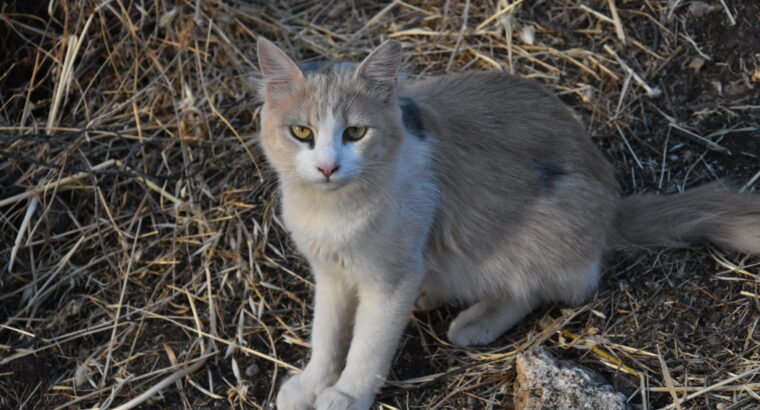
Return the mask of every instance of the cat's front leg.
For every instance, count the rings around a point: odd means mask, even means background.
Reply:
[[[315,406],[317,410],[366,410],[370,408],[376,394],[384,383],[401,335],[408,320],[417,295],[423,272],[421,262],[406,265],[398,272],[384,272],[380,270],[373,272],[368,276],[371,280],[359,281],[359,303],[355,318],[354,335],[349,349],[345,368],[335,385],[325,390],[318,396]]]
[[[277,397],[277,409],[282,410],[301,410],[312,409],[317,396],[328,387],[337,381],[345,362],[353,315],[356,308],[356,295],[340,279],[323,267],[313,266],[316,280],[315,289],[315,308],[311,342],[312,346],[311,358],[302,373],[292,377],[281,387]]]

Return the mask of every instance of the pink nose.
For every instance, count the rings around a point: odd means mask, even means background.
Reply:
[[[328,165],[326,166],[319,166],[317,167],[322,174],[329,178],[332,174],[338,170],[339,166],[337,165]]]

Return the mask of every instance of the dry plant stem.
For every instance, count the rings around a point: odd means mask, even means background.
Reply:
[[[19,228],[17,236],[12,249],[10,259],[8,263],[7,269],[10,273],[12,271],[14,262],[19,248],[23,239],[32,217],[37,208],[38,201],[36,197],[32,197],[26,210],[24,218]]]
[[[747,383],[749,384],[733,385],[725,385],[713,388],[709,391],[724,392],[740,392],[748,390],[753,391],[760,390],[760,383]],[[685,386],[675,386],[671,387],[651,387],[649,391],[661,393],[670,393],[671,390],[677,393],[683,393],[698,392],[705,389],[705,387],[693,386],[683,387]]]
[[[722,387],[730,384],[738,380],[751,376],[760,371],[760,367],[754,367],[754,368],[732,377],[724,380],[718,383],[702,388],[691,394],[664,408],[667,409],[671,409],[676,407],[695,398]]]
[[[80,238],[78,242],[59,260],[57,265],[43,284],[29,299],[24,307],[12,317],[7,320],[5,324],[7,326],[11,323],[22,320],[22,314],[34,309],[38,300],[43,299],[51,293],[58,284],[54,284],[54,280],[57,279],[59,274],[72,256],[84,240],[84,238]],[[10,361],[12,358],[7,358],[0,361],[1,364],[6,361]]]
[[[215,336],[207,332],[203,332],[189,326],[149,311],[145,311],[142,313],[151,318],[163,319],[170,322],[176,326],[181,328],[187,330],[199,333],[204,337],[208,338],[211,340],[222,343],[226,345],[234,344],[234,341],[221,338],[222,337]],[[244,352],[256,356],[293,371],[300,372],[299,368],[269,355],[265,354],[244,346],[238,346],[239,349]]]
[[[633,76],[634,80],[642,87],[646,90],[649,96],[656,96],[660,94],[659,90],[650,86],[627,64],[621,59],[618,55],[610,46],[605,44],[604,46],[604,50],[614,57],[617,61],[619,65],[625,69],[629,74]]]
[[[54,94],[54,98],[47,124],[47,132],[50,133],[58,124],[58,111],[63,98],[68,93],[68,89],[72,80],[73,65],[81,47],[83,40],[86,35],[95,14],[94,13],[89,16],[79,37],[73,34],[69,39],[66,56],[61,71],[61,75],[56,86],[56,90]]]
[[[113,322],[113,326],[105,365],[100,383],[100,387],[103,387],[108,377],[113,349],[116,342],[116,333],[119,323],[121,311],[123,304],[127,286],[129,282],[129,278],[131,271],[132,263],[134,259],[136,248],[137,250],[136,242],[139,237],[140,227],[140,223],[138,226],[128,260],[126,270],[124,275],[118,304],[116,308],[115,316]]]
[[[524,1],[522,0],[516,0],[505,7],[501,9],[496,13],[490,16],[477,26],[475,30],[479,31],[485,28],[489,24],[493,21],[505,14],[510,12],[518,6]]]
[[[658,359],[660,363],[661,368],[666,387],[668,391],[671,395],[673,402],[678,410],[682,410],[679,401],[678,403],[679,398],[678,398],[670,372],[661,354],[659,345],[657,346],[658,354]]]
[[[760,171],[759,171],[740,189],[740,192],[744,192],[757,182],[760,178]]]
[[[735,26],[736,25],[736,21],[731,11],[725,1],[726,0],[719,0],[729,20],[731,26]]]
[[[468,19],[470,6],[470,0],[466,0],[465,2],[463,14],[462,19],[462,23],[461,28],[452,52],[449,58],[449,61],[446,67],[446,71],[450,71],[452,65],[463,39],[467,26]]]
[[[377,13],[363,25],[363,27],[358,30],[354,37],[358,34],[364,31],[371,26],[375,24],[384,16],[400,3],[403,2],[400,0],[395,0],[389,4]]]
[[[626,38],[622,24],[620,18],[618,14],[616,5],[615,4],[615,0],[608,0],[608,4],[612,15],[613,25],[614,23],[616,33],[618,38],[621,42],[625,42]]]
[[[136,397],[123,404],[113,408],[113,410],[129,410],[143,403],[164,389],[168,386],[182,378],[200,369],[211,355],[204,355],[198,359],[192,364],[184,368],[179,370],[163,379],[159,382]]]
[[[611,24],[615,24],[615,20],[599,12],[584,4],[581,4],[579,7],[583,10],[593,15],[599,19],[606,22]]]
[[[0,207],[6,206],[28,198],[33,196],[36,194],[49,191],[58,187],[84,178],[91,174],[87,172],[80,172],[74,175],[49,183],[42,187],[29,191],[25,192],[0,200]],[[116,164],[118,160],[108,160],[91,168],[96,171],[108,168]]]

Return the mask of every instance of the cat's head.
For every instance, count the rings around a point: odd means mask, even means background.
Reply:
[[[303,185],[322,191],[333,191],[352,184],[366,184],[371,177],[386,170],[396,155],[402,136],[396,92],[401,53],[400,43],[392,40],[386,41],[379,46],[359,65],[340,63],[300,68],[284,52],[267,40],[260,38],[257,45],[259,63],[262,75],[260,94],[264,101],[261,116],[261,142],[268,160],[277,170],[284,182]]]

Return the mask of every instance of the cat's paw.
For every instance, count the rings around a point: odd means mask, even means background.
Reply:
[[[373,400],[358,400],[334,387],[331,387],[324,390],[317,398],[315,405],[315,410],[368,410],[371,406]]]
[[[301,385],[302,375],[299,374],[292,377],[285,382],[281,387],[278,393],[276,402],[278,410],[308,410],[312,409],[316,398],[316,394],[310,387]]]
[[[465,347],[489,344],[497,339],[500,335],[508,330],[531,310],[532,306],[527,303],[516,301],[481,301],[461,312],[453,321],[450,326],[447,334],[449,341],[458,346]]]
[[[494,341],[506,329],[502,327],[489,311],[482,309],[482,305],[475,305],[462,312],[452,321],[447,332],[448,340],[456,346],[465,347],[486,345]]]
[[[465,322],[456,320],[450,325],[447,335],[450,342],[455,345],[461,347],[465,347],[485,345],[491,342],[497,338],[498,334],[492,334],[487,324],[476,321]]]

